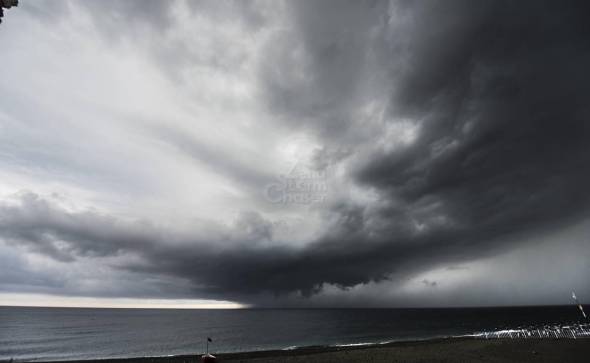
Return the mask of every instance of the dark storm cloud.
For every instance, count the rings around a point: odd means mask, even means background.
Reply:
[[[124,254],[140,255],[145,258],[142,263],[132,267],[126,266],[120,267],[159,273],[166,272],[192,278],[207,289],[224,289],[237,278],[236,287],[244,282],[243,291],[275,290],[289,290],[293,288],[292,282],[284,286],[268,281],[265,287],[257,287],[255,280],[274,270],[289,270],[298,263],[300,252],[286,248],[266,248],[258,243],[272,238],[272,225],[254,212],[242,213],[236,222],[236,231],[226,230],[210,233],[206,237],[168,232],[144,222],[127,222],[92,211],[70,212],[58,206],[53,202],[30,192],[21,193],[16,203],[3,204],[0,208],[0,236],[11,243],[17,243],[34,251],[64,262],[72,261],[80,257],[100,257]],[[225,242],[234,242],[238,244],[228,246]],[[277,275],[277,279],[285,280]]]
[[[306,295],[318,291],[322,283],[332,283],[344,287],[384,278],[392,261],[413,255],[412,246],[391,246],[396,254],[379,255],[383,250],[382,241],[371,241],[365,234],[361,211],[342,207],[339,211],[330,235],[308,247],[303,248],[285,247],[270,247],[260,242],[272,239],[273,225],[253,212],[241,214],[233,228],[211,232],[205,236],[191,235],[168,231],[142,222],[127,222],[95,212],[69,212],[50,201],[31,193],[23,193],[16,204],[4,204],[0,209],[0,236],[11,243],[15,243],[63,262],[73,261],[81,257],[136,256],[141,260],[126,261],[115,266],[120,269],[157,276],[163,274],[192,280],[196,296],[220,297],[237,296],[247,301],[250,295],[264,293],[284,293],[299,291]]]
[[[355,106],[354,97],[366,79],[388,78],[390,82],[388,113],[392,123],[401,118],[413,120],[420,128],[417,140],[407,148],[369,153],[355,163],[354,178],[363,185],[376,188],[385,207],[359,212],[354,216],[342,213],[342,235],[334,238],[339,247],[319,265],[341,264],[337,256],[345,250],[355,251],[354,267],[320,280],[347,286],[383,277],[417,258],[431,260],[467,260],[509,248],[500,239],[512,233],[535,234],[584,217],[590,200],[586,191],[590,178],[586,166],[590,162],[587,96],[590,92],[590,74],[586,69],[589,59],[589,28],[584,18],[588,6],[582,2],[486,2],[452,1],[448,2],[399,2],[391,15],[394,26],[387,26],[382,4],[338,3],[325,10],[323,4],[297,3],[294,10],[296,19],[301,22],[301,66],[294,65],[278,76],[269,73],[266,79],[272,105],[306,125],[320,130],[328,143],[345,129],[362,141],[364,129],[347,115]],[[330,247],[332,239],[326,238],[314,246]],[[303,70],[305,78],[282,79]],[[413,224],[426,226],[420,234],[412,232]],[[367,53],[378,57],[369,63]]]
[[[588,119],[590,112],[585,100],[590,91],[590,73],[584,69],[590,58],[587,42],[590,32],[582,17],[583,3],[539,2],[526,3],[492,2],[482,12],[466,2],[455,9],[441,3],[414,16],[437,24],[436,28],[422,30],[420,26],[408,30],[416,35],[410,57],[415,62],[412,70],[401,77],[401,86],[392,99],[391,110],[398,110],[422,121],[422,131],[415,143],[402,151],[374,154],[358,169],[357,180],[378,188],[397,200],[402,200],[408,210],[423,203],[440,205],[440,212],[456,225],[461,235],[482,241],[509,232],[534,230],[580,216],[588,206],[589,198],[585,191],[590,180],[586,167],[590,161]]]
[[[69,213],[46,200],[33,193],[26,192],[19,196],[19,205],[3,204],[0,208],[0,233],[4,240],[26,246],[32,250],[49,256],[60,261],[73,261],[76,256],[101,256],[116,255],[120,251],[132,249],[140,249],[144,242],[158,238],[157,233],[149,224],[145,223],[130,226],[121,224],[117,219],[99,214],[92,211],[87,211],[80,213]]]
[[[590,180],[586,165],[590,162],[587,96],[590,92],[590,74],[586,69],[589,59],[589,28],[584,18],[588,6],[582,2],[482,2],[456,1],[451,2],[400,2],[392,15],[402,24],[390,28],[384,24],[381,5],[337,4],[325,10],[323,4],[297,3],[294,16],[301,22],[301,65],[295,64],[283,73],[267,73],[271,105],[309,126],[320,130],[328,143],[341,132],[352,128],[362,137],[363,129],[346,115],[363,79],[358,75],[389,78],[392,86],[388,114],[391,119],[408,118],[420,126],[419,136],[413,144],[401,150],[373,152],[356,162],[355,179],[363,185],[376,188],[385,207],[371,210],[331,210],[342,218],[341,228],[312,245],[313,256],[307,256],[301,268],[292,266],[301,283],[312,270],[317,282],[329,282],[346,286],[382,278],[408,264],[419,265],[419,261],[468,260],[511,247],[502,242],[511,234],[531,235],[578,220],[586,215],[589,199],[587,191]],[[368,73],[364,72],[369,65],[365,54],[380,56]],[[420,234],[411,230],[414,224],[426,227]],[[370,31],[378,32],[371,38],[367,37]]]
[[[362,98],[368,96],[362,94],[363,86],[379,75],[371,72],[370,64],[378,40],[373,33],[383,27],[386,20],[387,2],[341,1],[296,1],[287,3],[293,27],[288,31],[278,33],[265,51],[267,54],[261,77],[264,88],[264,95],[271,110],[288,116],[294,127],[307,127],[319,130],[322,135],[328,138],[335,138],[347,133],[352,125],[351,112]]]
[[[273,224],[255,213],[244,213],[235,225],[196,235],[183,234],[145,223],[124,221],[95,212],[68,212],[33,194],[24,195],[18,204],[0,207],[0,237],[61,261],[71,261],[82,256],[138,256],[115,267],[147,275],[167,275],[189,279],[197,297],[237,297],[248,302],[255,294],[300,292],[309,296],[328,283],[344,288],[386,279],[397,279],[447,263],[459,263],[510,250],[519,237],[527,237],[586,218],[590,200],[587,189],[590,184],[589,117],[590,71],[590,30],[585,16],[589,7],[583,2],[544,2],[402,1],[394,5],[378,2],[293,2],[288,4],[293,28],[274,36],[259,73],[267,106],[289,127],[316,129],[326,147],[316,157],[322,168],[347,162],[350,181],[377,194],[379,201],[373,205],[343,200],[331,201],[321,216],[327,231],[304,246],[266,243],[273,239]],[[390,150],[373,146],[372,138],[384,137],[384,129],[402,118],[418,126],[416,139],[404,146]],[[369,126],[352,117],[356,107],[375,96],[385,97],[387,105],[383,122]],[[267,178],[232,160],[220,161],[216,167],[254,186]],[[180,136],[173,136],[173,143],[196,158],[217,160],[218,156]],[[168,12],[146,5],[137,17],[159,16],[164,27]],[[442,287],[437,281],[425,279],[423,285]]]
[[[120,257],[119,262],[111,262],[109,267],[145,276],[179,278],[190,281],[191,285],[184,287],[191,289],[196,297],[235,299],[243,302],[273,304],[264,294],[283,294],[298,292],[306,296],[319,292],[324,283],[346,288],[362,283],[387,279],[400,279],[427,266],[449,257],[450,246],[436,244],[435,236],[413,237],[410,228],[402,222],[391,224],[377,231],[369,226],[371,222],[361,209],[344,206],[338,207],[331,217],[332,223],[329,234],[307,247],[270,246],[264,243],[273,237],[273,225],[255,213],[244,213],[231,228],[212,230],[205,234],[185,234],[168,230],[143,222],[130,222],[91,211],[70,212],[58,206],[53,202],[31,193],[23,193],[16,204],[4,204],[0,209],[0,237],[9,242],[66,263],[82,258]],[[100,291],[101,295],[112,296],[112,289],[122,293],[115,285],[109,290]],[[168,286],[164,291],[174,291],[178,297],[178,290]],[[146,297],[145,289],[136,292]],[[158,297],[162,292],[152,291]]]

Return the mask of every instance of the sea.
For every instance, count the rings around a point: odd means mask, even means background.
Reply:
[[[574,339],[590,336],[590,327],[575,306],[418,309],[263,309],[211,310],[132,309],[0,307],[0,361],[31,361],[66,360],[135,357],[154,357],[193,354],[205,352],[207,337],[211,338],[210,353],[292,349],[314,346],[348,346],[381,344],[392,342],[468,336],[485,339],[504,338],[522,339],[535,338],[555,338]]]

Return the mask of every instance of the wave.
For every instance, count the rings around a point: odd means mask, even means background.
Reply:
[[[409,342],[414,342],[435,340],[442,339],[450,339],[459,337],[460,336],[439,335],[435,335],[437,336],[426,337],[403,338],[369,342],[341,343],[330,344],[324,345],[302,346],[290,346],[280,349],[284,351],[303,350],[315,349],[338,348],[369,347],[396,343]]]

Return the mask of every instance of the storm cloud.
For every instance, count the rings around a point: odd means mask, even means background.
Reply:
[[[589,294],[586,284],[580,285],[590,266],[578,259],[590,253],[584,236],[589,215],[590,111],[587,100],[590,90],[590,27],[584,16],[590,7],[583,1],[437,1],[137,2],[66,3],[22,3],[0,27],[0,43],[7,55],[7,76],[0,81],[0,163],[4,171],[0,209],[0,240],[7,252],[25,259],[40,255],[47,266],[62,271],[84,261],[97,276],[107,270],[114,290],[71,287],[71,277],[56,280],[32,278],[40,273],[21,264],[0,280],[0,291],[38,290],[55,294],[116,296],[124,293],[116,280],[120,273],[136,285],[130,296],[220,299],[259,305],[334,305],[341,299],[354,306],[414,304],[427,295],[431,305],[480,304],[492,295],[497,303],[552,303],[563,301],[561,285]],[[574,266],[551,281],[521,272],[511,260],[529,250],[537,251],[522,259],[532,271],[540,271],[537,262],[557,255],[555,262]],[[310,203],[288,198],[280,202],[268,196],[269,187],[279,185],[282,192],[322,198]],[[32,46],[43,41],[41,60],[23,59],[22,43]],[[528,296],[513,297],[514,290],[533,284]],[[514,286],[484,291],[508,277]],[[479,284],[472,295],[451,293]],[[31,36],[20,35],[21,26],[31,30]],[[28,67],[41,67],[28,76]]]

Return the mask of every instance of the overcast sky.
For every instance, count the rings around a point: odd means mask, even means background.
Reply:
[[[223,307],[256,306],[448,306],[570,303],[572,289],[582,301],[590,301],[590,70],[590,26],[587,1],[235,1],[65,1],[21,0],[18,7],[7,10],[0,28],[0,305]]]

